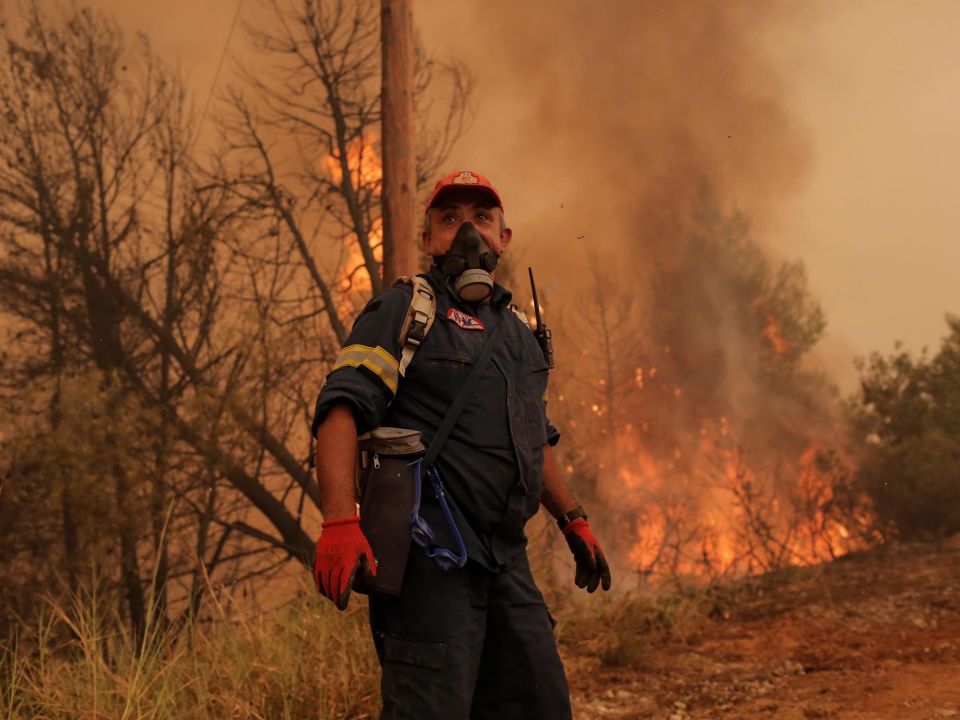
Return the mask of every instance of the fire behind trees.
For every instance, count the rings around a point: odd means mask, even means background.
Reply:
[[[272,23],[248,29],[250,40],[273,70],[244,74],[215,112],[223,140],[212,159],[201,161],[193,148],[198,124],[178,77],[152,54],[145,37],[126,37],[109,17],[75,6],[49,14],[36,2],[3,29],[0,71],[0,290],[6,335],[3,359],[4,419],[2,582],[5,619],[29,617],[37,608],[36,591],[58,592],[60,577],[73,589],[96,569],[122,592],[122,614],[139,632],[152,608],[186,617],[199,612],[206,589],[275,570],[284,558],[310,561],[320,498],[310,470],[307,429],[313,401],[359,301],[378,285],[379,173],[365,174],[358,153],[374,153],[378,118],[377,3],[274,3]],[[428,147],[419,156],[419,178],[432,175],[467,117],[468,77],[455,65],[443,66],[419,55],[417,92],[441,80],[453,88],[446,110],[420,103]],[[347,281],[366,274],[366,288]],[[344,265],[359,256],[360,268]]]
[[[558,372],[550,412],[561,417],[572,441],[581,447],[568,466],[582,474],[587,491],[613,515],[618,531],[614,537],[631,568],[643,575],[699,574],[711,578],[829,560],[870,541],[869,508],[848,486],[852,470],[835,393],[826,377],[810,369],[805,357],[824,329],[823,313],[810,295],[802,265],[795,263],[772,264],[760,250],[742,213],[723,213],[708,193],[702,193],[684,226],[658,241],[641,272],[626,276],[612,260],[595,256],[580,311],[561,324],[560,354],[568,369]]]

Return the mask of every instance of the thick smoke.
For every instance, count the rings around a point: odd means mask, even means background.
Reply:
[[[786,13],[774,3],[658,2],[533,2],[421,3],[417,15],[427,47],[435,46],[466,61],[478,75],[477,122],[451,162],[484,169],[502,188],[519,241],[534,244],[539,260],[562,253],[579,264],[583,244],[643,251],[645,244],[673,234],[689,214],[692,202],[706,182],[724,203],[738,202],[755,217],[765,214],[803,179],[808,150],[801,133],[787,115],[781,84],[763,52]]]

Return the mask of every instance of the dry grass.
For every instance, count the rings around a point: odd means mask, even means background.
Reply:
[[[176,630],[151,624],[139,645],[119,620],[104,609],[96,593],[74,597],[68,607],[51,601],[50,615],[16,643],[2,648],[0,663],[0,720],[50,719],[91,720],[217,719],[230,718],[282,720],[372,717],[378,704],[378,668],[366,625],[366,603],[354,601],[345,615],[305,590],[298,602],[266,615],[238,611],[227,603],[216,606],[216,622],[191,624]]]
[[[715,621],[727,619],[744,603],[787,582],[794,572],[790,570],[758,577],[737,579],[722,583],[707,583],[695,578],[684,580],[677,578],[662,583],[613,594],[610,598],[579,598],[562,606],[559,612],[559,641],[573,653],[593,656],[599,659],[601,666],[612,669],[620,668],[643,669],[659,648],[697,643],[705,627]]]

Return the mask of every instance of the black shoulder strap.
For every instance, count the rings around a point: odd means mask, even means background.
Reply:
[[[489,362],[502,326],[508,321],[505,315],[492,330],[486,341],[478,358],[459,393],[444,417],[436,433],[427,450],[422,462],[424,469],[432,467],[448,437],[472,393],[480,376]]]

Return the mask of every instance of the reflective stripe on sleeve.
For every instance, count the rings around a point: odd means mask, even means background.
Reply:
[[[333,370],[345,367],[365,367],[380,379],[392,394],[396,394],[399,374],[399,364],[393,356],[383,348],[355,344],[342,348],[338,355]]]

